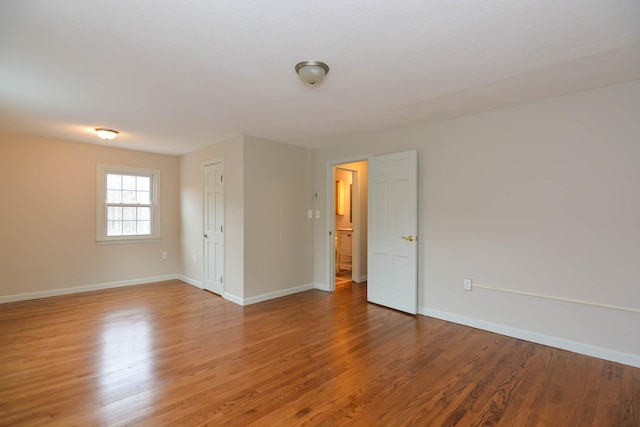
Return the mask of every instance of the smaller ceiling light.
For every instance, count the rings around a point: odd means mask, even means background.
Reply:
[[[95,130],[99,137],[106,140],[110,140],[115,138],[118,134],[119,132],[115,130],[108,129],[102,128],[96,128]]]
[[[313,85],[321,82],[329,71],[328,65],[322,62],[318,61],[304,61],[299,63],[295,67],[296,71],[302,81],[308,84]]]

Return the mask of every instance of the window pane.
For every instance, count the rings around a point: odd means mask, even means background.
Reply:
[[[106,202],[109,203],[122,203],[122,192],[119,190],[107,190],[107,198]]]
[[[135,176],[127,175],[123,175],[122,180],[122,186],[123,190],[135,190],[136,188],[136,178]]]
[[[122,222],[120,221],[108,221],[108,225],[107,236],[117,236],[122,235]]]
[[[138,225],[137,234],[140,235],[147,235],[151,233],[150,225],[150,221],[138,221]]]
[[[150,177],[142,176],[138,176],[137,179],[137,188],[135,188],[139,191],[150,191]]]
[[[136,233],[136,221],[123,221],[122,224],[122,235],[135,235]]]
[[[121,189],[122,181],[122,175],[111,174],[107,174],[107,189]]]
[[[123,191],[122,194],[122,203],[136,203],[136,192],[134,191]]]
[[[151,211],[149,207],[138,207],[137,210],[137,218],[139,221],[142,220],[150,220],[151,218]]]
[[[134,207],[124,207],[123,210],[123,217],[121,217],[125,220],[135,220],[136,218],[136,208]]]
[[[150,194],[149,192],[141,191],[137,191],[137,203],[142,204],[150,204]]]
[[[122,207],[117,207],[109,206],[107,212],[107,220],[109,221],[122,220]]]

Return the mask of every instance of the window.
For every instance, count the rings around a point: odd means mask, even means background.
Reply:
[[[159,176],[160,172],[156,170],[107,165],[100,164],[97,169],[98,192],[97,219],[97,241],[102,243],[112,241],[118,242],[127,241],[142,241],[159,238],[160,223],[158,194]]]

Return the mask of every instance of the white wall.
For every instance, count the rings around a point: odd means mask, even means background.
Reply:
[[[149,281],[175,276],[180,263],[178,237],[178,157],[169,156],[96,145],[0,133],[0,301],[23,299]],[[157,169],[161,170],[161,240],[156,242],[119,244],[96,244],[96,167],[98,163]],[[168,251],[168,260],[161,259],[162,251]]]
[[[640,308],[640,292],[636,281],[640,274],[640,184],[640,82],[632,82],[429,125],[417,126],[346,141],[338,145],[315,151],[315,187],[325,188],[327,163],[336,159],[417,149],[419,156],[419,302],[422,312],[484,327],[493,327],[542,339],[547,336],[568,348],[573,345],[583,350],[594,346],[592,353],[631,363],[640,363],[640,314],[480,289],[462,291],[462,278],[471,277],[478,283],[510,289]],[[316,283],[328,283],[326,221],[316,221],[315,236]],[[326,198],[316,201],[317,208],[324,209]]]

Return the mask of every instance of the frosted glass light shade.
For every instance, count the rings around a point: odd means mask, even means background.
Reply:
[[[106,140],[110,140],[115,138],[117,136],[119,132],[114,130],[101,128],[96,128],[95,130],[99,137]]]
[[[329,71],[329,67],[325,63],[318,61],[304,61],[297,64],[295,68],[301,80],[306,83],[311,85],[320,83],[324,78]]]

